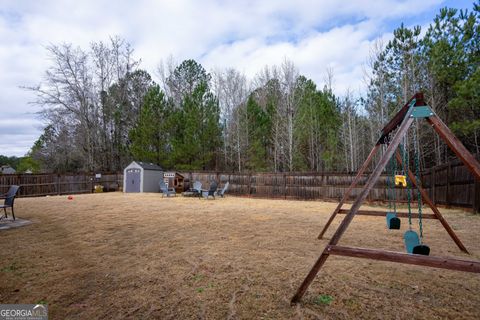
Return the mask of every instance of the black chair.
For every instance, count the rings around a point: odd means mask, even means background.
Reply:
[[[0,199],[5,199],[3,205],[0,205],[0,208],[4,209],[5,218],[8,218],[6,208],[11,208],[13,220],[15,220],[14,209],[14,200],[18,191],[20,187],[16,185],[12,185],[6,194],[0,195]]]
[[[207,190],[202,190],[202,196],[208,199],[208,197],[212,196],[215,200],[215,194],[217,190],[218,186],[217,182],[216,181],[212,181],[211,185],[210,183],[210,188]]]

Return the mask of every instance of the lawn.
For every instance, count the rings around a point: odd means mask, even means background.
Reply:
[[[290,299],[332,234],[340,219],[336,219],[324,241],[316,238],[336,203],[251,199],[232,197],[208,201],[194,198],[162,198],[157,194],[134,194],[108,193],[79,195],[68,201],[66,196],[16,199],[16,215],[34,222],[30,226],[0,232],[0,304],[48,302],[50,319],[104,319],[115,318],[208,319],[375,318],[426,319],[435,318],[480,319],[480,276],[476,274],[352,258],[330,257],[299,305],[290,307]],[[425,242],[431,247],[431,255],[480,259],[480,217],[458,210],[440,210],[472,254],[471,258],[460,251],[437,220],[425,220]],[[384,218],[356,216],[340,244],[403,251],[402,235],[408,226],[404,218],[401,231],[386,230]]]

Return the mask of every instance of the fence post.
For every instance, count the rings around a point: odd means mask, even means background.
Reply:
[[[480,212],[480,181],[474,178],[474,196],[473,207],[473,211],[475,214],[479,214]]]
[[[446,180],[446,206],[449,207],[450,207],[451,198],[450,194],[451,188],[450,184],[451,168],[451,162],[452,161],[448,162]]]
[[[248,195],[251,196],[251,178],[252,174],[250,172],[248,175]]]
[[[57,180],[56,178],[57,182],[56,180],[57,184],[56,182],[57,190],[57,195],[60,195],[60,181],[59,183],[60,179],[60,174],[57,174]]]
[[[284,180],[284,199],[287,199],[287,185],[286,174],[285,172],[283,176]]]
[[[367,201],[370,205],[372,202],[372,195],[371,197],[372,190],[370,190],[367,195]],[[375,185],[377,186],[379,181],[381,180],[379,179]]]
[[[436,186],[436,168],[435,166],[431,168],[431,198],[432,202],[436,205],[436,190],[435,192]]]
[[[16,177],[16,182],[12,184],[14,184],[20,186],[21,186],[21,178],[20,174],[17,174]],[[20,188],[19,192],[20,190],[19,194],[22,194],[23,190],[21,190],[25,188]]]

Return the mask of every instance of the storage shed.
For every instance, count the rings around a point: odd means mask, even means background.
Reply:
[[[128,193],[133,192],[159,192],[159,182],[163,177],[163,169],[159,166],[155,164],[151,163],[132,161],[124,170],[124,186],[123,191]]]

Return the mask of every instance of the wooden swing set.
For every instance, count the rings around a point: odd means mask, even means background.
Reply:
[[[330,255],[335,255],[370,259],[440,268],[476,273],[480,273],[480,262],[453,258],[428,256],[430,250],[418,238],[412,239],[412,230],[407,231],[404,236],[408,254],[404,253],[382,250],[343,246],[339,246],[338,243],[356,214],[363,215],[386,217],[386,213],[382,211],[366,210],[359,210],[362,204],[386,167],[388,162],[394,157],[399,164],[403,167],[406,178],[406,184],[410,183],[417,188],[419,198],[431,208],[433,214],[422,214],[419,201],[419,213],[411,213],[409,205],[409,212],[395,212],[387,217],[387,225],[393,224],[390,219],[400,217],[408,217],[411,225],[411,218],[419,218],[421,231],[421,219],[438,219],[460,250],[468,254],[469,252],[429,197],[427,192],[421,187],[419,177],[409,169],[408,162],[398,149],[415,119],[425,119],[450,148],[472,173],[476,179],[480,180],[480,165],[475,158],[454,135],[430,107],[425,104],[422,93],[416,93],[400,110],[382,130],[380,137],[344,195],[319,235],[318,240],[322,238],[337,214],[345,214],[345,216],[320,256],[315,263],[291,300],[291,304],[299,302],[325,262]],[[382,145],[386,145],[386,149],[359,195],[356,198],[350,209],[341,209],[345,202],[378,151]],[[403,180],[399,176],[396,180]],[[391,229],[399,229],[395,227]]]

